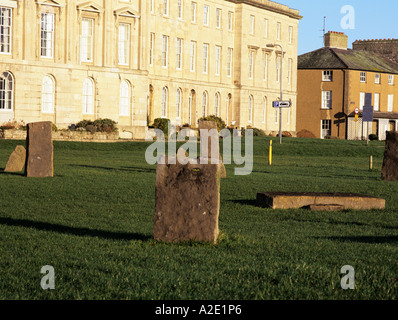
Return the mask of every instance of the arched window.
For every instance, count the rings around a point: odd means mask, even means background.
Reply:
[[[83,113],[86,114],[94,114],[94,95],[95,89],[94,82],[91,78],[87,78],[84,80],[83,87]]]
[[[178,118],[178,120],[181,116],[181,110],[182,94],[182,90],[179,88],[178,87],[176,94],[176,118]]]
[[[43,78],[42,89],[42,112],[45,113],[54,113],[55,107],[55,82],[53,77],[48,75],[47,75]]]
[[[131,86],[129,82],[125,80],[121,82],[120,89],[120,105],[119,107],[121,116],[129,116],[130,114],[131,94]]]
[[[261,122],[266,123],[266,119],[267,107],[267,97],[264,97],[263,102],[263,121]]]
[[[248,122],[251,123],[252,123],[253,117],[253,98],[250,94],[249,98],[248,111]]]
[[[161,116],[162,118],[166,118],[167,116],[168,98],[168,89],[167,87],[163,87],[162,92],[161,109]]]
[[[208,97],[208,95],[207,91],[204,91],[202,97],[202,116],[205,117],[207,116]]]
[[[215,95],[215,102],[214,106],[215,112],[215,116],[219,117],[220,113],[220,103],[221,97],[220,99],[220,94],[218,91]]]
[[[11,73],[7,72],[5,72],[0,75],[0,110],[13,110],[14,85],[14,79]]]

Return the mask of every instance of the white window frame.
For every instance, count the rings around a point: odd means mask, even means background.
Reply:
[[[250,35],[254,35],[255,33],[255,17],[254,15],[250,15]]]
[[[264,19],[264,38],[268,38],[269,21],[268,19]]]
[[[281,22],[277,22],[276,35],[277,40],[279,41],[281,40],[281,36],[282,30]]]
[[[163,35],[162,38],[162,54],[161,61],[163,69],[168,67],[168,48],[169,36],[165,35]]]
[[[182,92],[181,88],[178,88],[176,92],[176,119],[180,119],[181,118],[181,114],[182,98]]]
[[[14,85],[15,83],[13,74],[7,71],[6,71],[1,74],[0,75],[0,112],[14,111]]]
[[[388,85],[394,85],[394,75],[388,75]]]
[[[209,26],[210,20],[210,7],[208,5],[204,5],[203,14],[203,25],[205,26]]]
[[[362,83],[366,83],[367,77],[367,76],[366,72],[360,72],[360,82]]]
[[[380,73],[376,73],[375,76],[375,84],[381,84],[381,74]]]
[[[197,3],[193,1],[191,3],[191,23],[196,23],[197,15]]]
[[[359,108],[360,110],[364,110],[363,109],[365,102],[365,92],[360,92],[360,98],[359,102],[360,100],[359,105],[360,103]]]
[[[234,27],[233,29],[234,19],[234,13],[230,11],[228,13],[228,31],[233,31]]]
[[[43,79],[42,84],[42,113],[46,113],[50,114],[54,113],[55,109],[55,81],[53,77],[49,75],[45,75]]]
[[[288,40],[289,44],[293,44],[293,30],[294,32],[293,26],[289,26],[288,33]]]
[[[268,79],[268,53],[264,52],[263,55],[263,80],[265,83]]]
[[[149,62],[150,66],[153,66],[154,53],[155,39],[155,33],[150,33],[150,50],[149,54],[150,54],[149,58]]]
[[[388,96],[387,111],[388,112],[393,112],[394,102],[394,94],[389,94]]]
[[[322,81],[327,82],[333,82],[333,70],[324,70],[323,72],[323,76]]]
[[[233,59],[234,61],[233,52],[233,48],[228,48],[227,61],[227,77],[232,77],[233,69]]]
[[[328,119],[324,119],[326,120],[321,120],[321,139],[325,139],[326,137],[331,135],[331,131],[332,121]]]
[[[11,54],[12,50],[12,40],[13,18],[13,9],[11,8],[0,6],[0,23],[1,21],[0,28],[0,33],[1,37],[0,46],[0,54]],[[7,12],[6,16],[5,17],[5,12]]]
[[[129,81],[125,80],[123,80],[120,85],[119,106],[119,112],[120,116],[130,116],[131,96],[131,85]]]
[[[162,91],[161,104],[161,118],[167,118],[168,100],[168,89],[167,87],[163,87]]]
[[[221,28],[222,22],[222,9],[218,8],[216,8],[216,28],[219,29]]]
[[[177,17],[179,20],[183,20],[183,16],[184,12],[183,11],[184,5],[183,0],[177,0]]]
[[[40,47],[40,54],[42,58],[47,58],[51,59],[54,58],[54,44],[55,22],[55,13],[45,12],[41,12],[41,24]]]
[[[130,24],[122,23],[120,23],[119,26],[118,45],[118,49],[119,65],[128,66],[130,61],[129,57],[130,55],[130,33],[131,28]],[[122,29],[126,30],[124,34],[122,34]]]
[[[379,111],[380,109],[380,93],[375,93],[374,96],[374,111]]]
[[[255,54],[254,50],[249,50],[248,65],[249,72],[248,77],[249,79],[253,79],[254,75],[254,64]]]
[[[208,73],[209,61],[208,62],[209,52],[209,44],[205,43],[203,45],[203,73],[206,74]]]
[[[88,63],[93,62],[93,46],[94,25],[94,19],[88,18],[83,18],[82,21],[81,25],[80,44],[80,62]],[[87,31],[91,30],[91,34],[90,32],[85,33],[85,25],[87,23],[88,27]]]
[[[220,116],[220,110],[221,96],[219,92],[218,91],[215,95],[214,112],[215,116],[218,117]]]
[[[333,97],[333,92],[329,90],[330,91],[322,91],[322,109],[328,109],[328,110],[332,109]]]
[[[190,70],[191,72],[195,72],[196,70],[196,59],[197,43],[195,41],[191,41],[190,48]]]
[[[163,16],[164,16],[168,17],[169,15],[169,1],[167,0],[163,0]]]
[[[94,114],[95,94],[95,84],[93,79],[91,78],[87,78],[84,80],[83,87],[83,114],[88,115],[92,115]]]
[[[183,43],[184,43],[182,38],[177,38],[176,43],[176,69],[178,70],[182,70],[182,68],[183,60],[182,62],[183,56]]]
[[[221,54],[222,50],[221,46],[217,45],[215,47],[215,75],[218,76],[220,75],[221,65]]]
[[[206,117],[207,116],[208,104],[208,95],[207,91],[204,91],[202,95],[202,117]]]

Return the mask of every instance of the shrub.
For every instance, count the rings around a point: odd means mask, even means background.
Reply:
[[[247,127],[249,128],[243,129],[241,131],[242,136],[245,136],[245,130],[249,130],[247,129],[253,130],[253,136],[264,137],[266,136],[265,130],[264,132],[262,129],[256,128],[251,128]]]
[[[374,134],[370,134],[369,136],[369,140],[371,141],[375,141],[379,140],[379,139],[378,135]]]
[[[57,132],[58,130],[57,126],[53,123],[51,123],[51,127],[53,132]]]
[[[210,115],[210,116],[203,117],[198,120],[201,121],[215,121],[217,124],[217,128],[219,132],[223,129],[226,128],[226,124],[225,123],[222,119],[223,118],[218,117],[214,115]]]
[[[107,119],[99,119],[94,121],[88,120],[83,120],[77,123],[78,124],[73,124],[68,128],[73,131],[76,130],[80,131],[81,129],[86,130],[92,133],[99,132],[104,132],[109,133],[117,131],[116,122],[110,119],[105,118]]]
[[[153,127],[156,129],[162,130],[165,135],[169,134],[168,133],[169,124],[170,120],[165,118],[157,118],[154,120]]]

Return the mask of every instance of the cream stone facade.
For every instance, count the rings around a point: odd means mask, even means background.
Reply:
[[[256,127],[268,131],[277,131],[279,127],[277,113],[271,103],[280,97],[279,71],[281,51],[265,46],[274,42],[284,48],[283,75],[284,100],[293,101],[293,108],[284,110],[283,130],[295,132],[296,128],[297,58],[297,40],[299,12],[283,5],[264,0],[241,1],[233,0],[123,0],[0,0],[0,123],[12,120],[28,122],[47,120],[62,128],[84,119],[110,118],[116,121],[121,130],[131,133],[133,138],[142,139],[154,118],[167,117],[176,125],[188,124],[195,127],[200,116],[217,114],[231,127]]]

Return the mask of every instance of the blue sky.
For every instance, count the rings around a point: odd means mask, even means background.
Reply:
[[[376,1],[372,0],[316,0],[273,0],[286,5],[292,8],[298,9],[303,17],[299,25],[299,36],[298,55],[315,50],[323,46],[322,32],[323,26],[323,17],[326,16],[326,31],[334,31],[343,32],[349,37],[348,42],[348,47],[352,48],[352,43],[356,40],[373,39],[398,38],[398,1],[394,0],[380,0]],[[354,29],[346,29],[341,26],[341,22],[347,15],[340,12],[345,5],[350,5],[355,11],[355,24]]]

